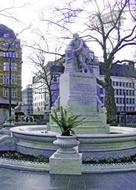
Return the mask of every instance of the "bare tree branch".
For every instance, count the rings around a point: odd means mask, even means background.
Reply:
[[[104,3],[103,7],[100,7],[98,0],[93,0],[91,1],[87,0],[86,7],[87,5],[87,12],[85,9],[80,12],[84,11],[89,16],[85,21],[85,30],[82,25],[82,27],[85,33],[83,37],[90,39],[91,42],[96,42],[100,47],[102,51],[105,70],[104,82],[97,80],[98,83],[102,85],[105,89],[105,103],[107,110],[108,121],[111,125],[116,123],[116,112],[117,112],[114,95],[114,89],[112,85],[111,75],[112,73],[112,64],[114,64],[114,59],[116,58],[116,54],[125,47],[135,45],[136,43],[136,38],[135,34],[136,30],[136,26],[130,25],[130,30],[125,29],[122,23],[125,15],[129,14],[128,8],[130,1],[134,0],[116,0],[112,2],[108,0]],[[68,32],[71,36],[71,31],[66,29],[69,29],[68,24],[75,22],[79,15],[74,14],[75,9],[72,5],[72,1],[69,1],[69,4],[67,4],[63,7],[55,8],[55,12],[59,14],[58,23],[54,20],[52,21],[48,20],[49,23],[57,26]],[[91,6],[95,5],[95,9],[88,12],[89,2]]]
[[[29,5],[29,3],[26,3],[20,6],[14,6],[6,7],[2,9],[0,9],[0,15],[4,17],[11,18],[9,19],[13,19],[18,22],[21,21],[15,17],[10,11],[12,10],[12,11],[16,9],[19,9],[25,7],[27,5]]]
[[[64,57],[64,54],[56,53],[57,52],[52,52],[44,50],[41,50],[45,53],[48,54],[57,55],[61,57]],[[38,51],[42,51],[40,50],[42,49],[34,47],[29,45],[25,45],[25,46]]]

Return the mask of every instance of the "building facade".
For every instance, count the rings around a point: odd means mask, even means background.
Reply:
[[[44,118],[45,106],[46,106],[45,99],[46,99],[45,97],[46,95],[45,90],[42,84],[42,82],[38,81],[40,82],[37,82],[37,78],[38,77],[34,76],[32,82],[33,96],[32,94],[33,98],[33,114],[35,117],[36,118],[42,119]]]
[[[22,91],[22,103],[21,110],[26,116],[30,116],[33,115],[33,96],[32,89],[32,85],[28,84],[30,85],[25,86],[27,87]]]
[[[46,85],[44,81],[39,79],[38,76],[34,76],[33,79],[32,85],[33,91],[33,115],[36,117],[34,118],[38,117],[39,119],[43,119],[47,120],[49,119],[50,105],[50,99],[48,91],[47,93]],[[64,66],[57,64],[57,65],[53,62],[48,62],[48,63],[45,68],[48,73],[47,76],[49,76],[48,82],[50,83],[51,99],[51,104],[53,105],[55,102],[59,95],[59,80],[60,74],[64,72]]]
[[[134,64],[116,64],[113,66],[111,80],[112,78],[112,83],[114,90],[115,100],[117,108],[118,113],[125,112],[136,112],[136,71],[134,65]],[[101,87],[100,88],[100,97],[103,104],[105,95],[104,89]],[[104,72],[103,67],[104,66],[100,65],[100,74],[99,78],[102,80],[104,80]]]
[[[0,27],[0,122],[2,122],[8,118],[11,113],[11,109],[13,109],[17,104],[17,103],[21,101],[21,80],[22,60],[22,53],[20,44],[20,40],[16,38],[16,36],[13,30],[12,30],[6,26],[1,24]]]

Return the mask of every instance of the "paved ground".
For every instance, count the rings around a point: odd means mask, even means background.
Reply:
[[[82,176],[54,175],[49,175],[48,173],[34,172],[23,171],[0,168],[0,190],[136,190],[136,172],[111,173],[103,174],[83,174]],[[8,142],[6,142],[6,144],[1,145],[0,148],[5,148],[5,146],[9,148]]]
[[[11,170],[9,169],[0,168],[0,190],[136,190],[136,172],[115,173],[103,174],[85,174],[81,176],[75,176],[57,175],[53,175],[51,176],[47,173],[30,172],[26,171]]]

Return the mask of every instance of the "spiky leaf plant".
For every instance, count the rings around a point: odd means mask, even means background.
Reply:
[[[81,124],[83,120],[79,119],[80,116],[78,115],[73,115],[69,113],[68,112],[68,111],[61,106],[59,112],[59,113],[55,109],[51,115],[52,120],[60,127],[61,132],[63,136],[72,136],[70,135],[74,133],[74,131],[72,129],[77,126]]]

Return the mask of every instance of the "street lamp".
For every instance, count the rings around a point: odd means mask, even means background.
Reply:
[[[9,120],[11,123],[12,109],[12,58],[14,58],[14,51],[10,51],[8,52],[9,64],[9,89],[8,87],[9,91]]]

